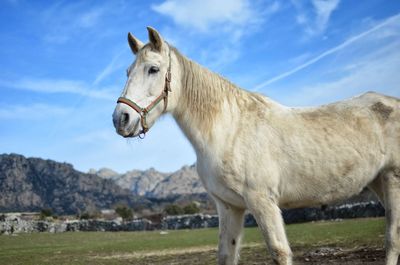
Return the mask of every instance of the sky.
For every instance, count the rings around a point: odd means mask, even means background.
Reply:
[[[107,167],[121,173],[129,170],[154,168],[168,173],[196,162],[195,153],[171,116],[167,115],[158,121],[144,139],[125,139],[116,134],[112,122],[112,113],[126,80],[126,69],[135,60],[127,43],[127,33],[131,32],[144,42],[148,42],[146,26],[155,27],[166,40],[188,57],[229,79],[242,88],[261,93],[282,104],[295,107],[320,105],[355,96],[371,90],[400,98],[400,0],[384,0],[347,1],[341,0],[217,0],[101,1],[54,1],[0,0],[0,153],[13,153],[71,163],[76,169],[85,172],[92,168],[96,169]]]

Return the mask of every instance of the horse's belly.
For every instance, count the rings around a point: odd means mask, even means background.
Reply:
[[[349,174],[345,176],[325,178],[325,183],[321,183],[320,181],[316,181],[304,183],[300,183],[296,181],[291,182],[292,187],[288,187],[282,194],[280,201],[280,206],[283,208],[294,208],[314,206],[323,205],[332,203],[342,201],[360,193],[374,178],[376,175],[376,171],[371,171],[362,176],[354,174]]]

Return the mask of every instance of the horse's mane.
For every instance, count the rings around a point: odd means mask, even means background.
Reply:
[[[184,56],[175,48],[171,46],[171,50],[175,55],[180,65],[182,73],[181,80],[182,87],[181,96],[177,110],[179,116],[183,115],[190,110],[192,116],[198,125],[202,126],[202,131],[209,131],[215,120],[221,112],[224,104],[241,103],[236,106],[243,107],[247,107],[248,103],[252,104],[255,100],[264,102],[265,98],[258,94],[246,91],[240,88],[226,79],[202,66]]]

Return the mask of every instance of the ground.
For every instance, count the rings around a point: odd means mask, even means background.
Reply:
[[[362,264],[371,265],[384,264],[384,257],[385,253],[383,248],[362,247],[349,249],[341,248],[322,247],[311,251],[304,251],[307,249],[296,249],[294,252],[295,256],[294,263],[298,265],[306,264],[313,265],[327,264],[334,265],[355,265]],[[197,248],[183,251],[150,253],[141,256],[128,254],[122,255],[116,255],[97,257],[94,259],[103,259],[104,264],[108,264],[106,260],[123,260],[125,264],[162,265],[160,264],[180,265],[189,264],[193,265],[216,264],[216,250],[207,248]],[[264,245],[251,245],[243,248],[242,251],[240,265],[270,265],[274,264],[265,250]]]
[[[92,264],[97,265],[102,264],[179,265],[187,264],[200,265],[216,264],[217,229],[201,229],[195,230],[141,232],[80,232],[56,234],[41,233],[35,234],[22,234],[15,236],[0,236],[0,264]],[[350,265],[364,264],[368,265],[377,264],[384,264],[384,221],[381,217],[376,219],[359,219],[330,222],[321,222],[291,225],[287,225],[287,233],[293,249],[295,264],[331,264]],[[267,252],[259,232],[257,228],[246,228],[244,244],[241,253],[240,265],[258,265],[273,264]]]

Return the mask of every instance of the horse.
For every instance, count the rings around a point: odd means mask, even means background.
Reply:
[[[244,214],[246,210],[253,214],[262,233],[274,262],[281,265],[292,264],[292,252],[288,242],[280,209],[326,204],[342,200],[359,193],[366,187],[376,193],[386,210],[386,265],[396,265],[400,250],[400,99],[372,92],[338,102],[316,107],[298,108],[286,107],[263,95],[244,90],[186,57],[170,44],[153,28],[147,26],[149,41],[146,45],[128,32],[128,43],[136,58],[127,71],[127,81],[113,114],[113,122],[117,133],[124,137],[143,137],[160,116],[170,112],[196,152],[198,174],[207,192],[215,202],[219,218],[218,265],[237,264],[244,223]]]

